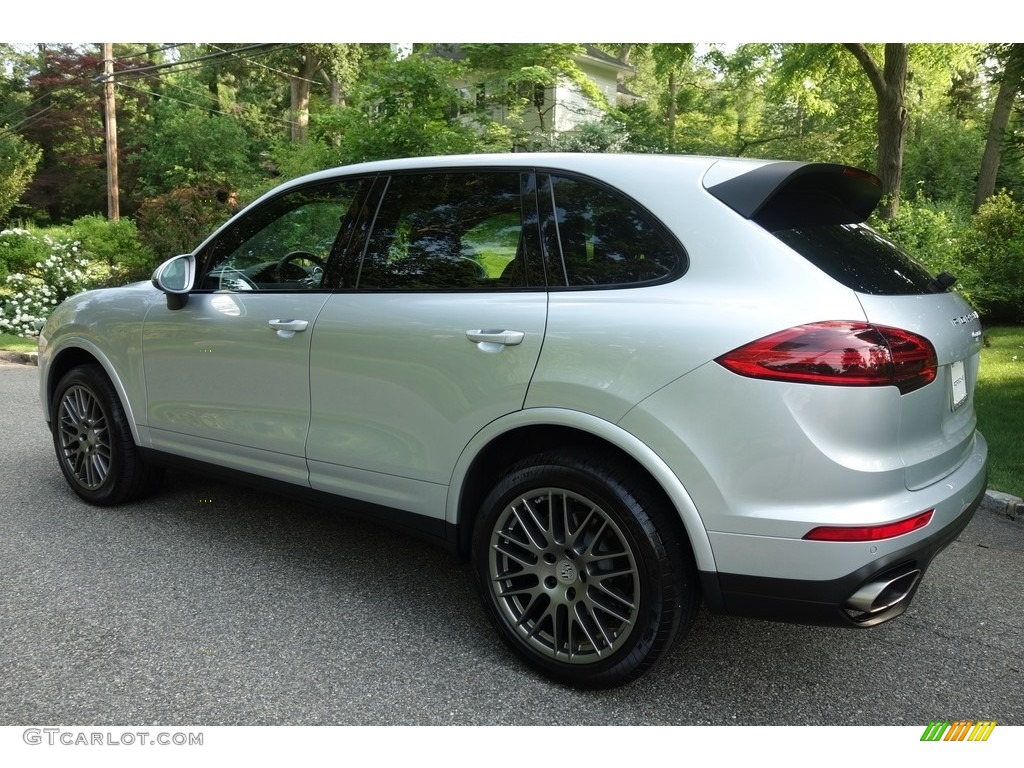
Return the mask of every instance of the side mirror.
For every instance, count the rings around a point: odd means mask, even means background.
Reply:
[[[174,310],[180,309],[186,305],[189,292],[193,289],[196,271],[196,263],[193,254],[184,254],[172,258],[160,265],[154,272],[152,278],[153,285],[162,292],[166,294],[168,309]]]

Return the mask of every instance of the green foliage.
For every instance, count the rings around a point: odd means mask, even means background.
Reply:
[[[6,275],[0,294],[0,332],[23,337],[37,337],[52,309],[70,296],[102,283],[107,277],[108,270],[84,256],[77,241],[52,237],[48,234],[39,235],[24,229],[0,231],[0,250],[4,255],[17,254],[18,265]],[[30,253],[39,254],[39,260],[25,265],[24,258]]]
[[[600,153],[605,152],[619,152],[624,151],[627,139],[623,124],[612,117],[601,121],[590,121],[580,124],[575,131],[561,133],[553,139],[545,141],[538,149],[550,149],[551,151]]]
[[[108,272],[107,285],[122,284],[148,278],[157,264],[152,250],[141,243],[137,227],[133,220],[124,218],[114,223],[99,215],[90,215],[75,220],[68,229],[71,238],[80,244],[81,253],[91,261],[106,265]]]
[[[897,216],[892,219],[872,222],[875,226],[934,273],[945,271],[957,277],[956,289],[989,321],[1024,322],[1024,208],[1005,192],[991,197],[974,216],[969,215],[966,205],[957,206],[949,202],[935,203],[919,196],[915,201],[904,201]]]
[[[297,143],[278,141],[269,149],[269,157],[278,174],[274,184],[337,165],[340,161],[338,149],[325,142],[322,138],[314,137],[304,143]]]
[[[319,117],[312,133],[327,144],[337,143],[336,165],[394,157],[455,154],[475,151],[479,144],[478,136],[471,126],[456,119],[464,106],[453,84],[457,71],[455,65],[444,60],[414,55],[403,60],[383,62],[374,69],[372,77],[363,82],[353,95],[352,106],[338,107]]]
[[[143,147],[136,156],[141,180],[151,192],[164,193],[180,187],[220,185],[235,186],[253,172],[247,135],[237,122],[226,115],[210,112],[175,101],[163,99],[154,106],[152,124],[147,132]]]
[[[903,172],[903,187],[905,194],[915,193],[933,200],[940,200],[969,205],[972,201],[985,138],[983,128],[979,123],[961,121],[951,112],[942,110],[918,117],[906,144]]]
[[[591,80],[582,72],[574,58],[586,50],[582,44],[564,43],[512,44],[504,43],[481,44],[465,43],[459,45],[459,52],[463,56],[466,69],[478,90],[476,107],[484,117],[497,107],[505,114],[507,122],[524,121],[528,114],[527,124],[534,122],[543,134],[550,129],[547,112],[550,107],[546,100],[546,92],[562,81],[574,83],[592,105],[608,108],[607,101]]]
[[[935,203],[920,195],[912,201],[904,201],[896,217],[871,221],[874,227],[897,243],[934,273],[945,271],[956,274],[962,271],[961,242],[970,224],[967,209],[946,203]]]
[[[4,126],[0,128],[0,221],[2,221],[22,196],[32,179],[41,156],[41,150]]]
[[[212,233],[214,228],[225,221],[235,212],[238,204],[234,193],[227,188],[205,187],[185,187],[145,200],[137,213],[139,238],[142,244],[152,252],[158,262],[177,254],[193,251],[205,237]]]
[[[1024,322],[1024,207],[1006,193],[997,193],[984,203],[972,219],[970,228],[964,238],[962,250],[964,263],[973,269],[978,286],[974,288],[977,308],[989,317],[1014,322]]]
[[[30,233],[26,229],[14,228],[0,231],[0,287],[11,273],[24,272],[30,269],[38,262],[44,261],[50,254],[50,246],[42,238]]]

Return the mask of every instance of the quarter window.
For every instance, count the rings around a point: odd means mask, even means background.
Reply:
[[[551,283],[571,287],[606,286],[624,286],[661,280],[681,274],[686,265],[686,255],[677,240],[649,214],[623,195],[589,181],[551,175],[542,184],[540,195],[543,223],[542,232],[549,265],[549,274],[562,274],[562,280],[553,279]],[[560,258],[561,264],[551,265],[552,261]]]

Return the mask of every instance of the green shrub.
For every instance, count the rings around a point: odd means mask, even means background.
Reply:
[[[972,279],[976,282],[974,300],[978,308],[987,318],[1015,323],[1024,321],[1024,206],[1018,203],[1005,191],[990,197],[972,219],[962,245],[962,260],[973,272]]]
[[[143,244],[154,253],[157,263],[175,255],[193,251],[204,238],[234,213],[238,204],[234,191],[227,188],[211,188],[185,187],[145,200],[137,213],[139,237]]]
[[[0,230],[0,286],[2,286],[9,274],[27,271],[35,264],[44,260],[50,255],[50,247],[41,237],[31,236],[27,229],[18,228]]]
[[[152,250],[141,243],[135,222],[129,219],[112,222],[99,215],[90,215],[75,220],[69,227],[70,236],[80,243],[82,252],[85,257],[105,264],[109,270],[108,285],[114,285],[147,279],[158,263]]]
[[[40,255],[37,261],[27,264],[21,261],[5,276],[0,297],[0,332],[23,337],[32,337],[38,335],[46,319],[56,306],[70,296],[105,282],[109,277],[109,267],[84,257],[79,242],[65,239],[56,239],[48,234],[39,235],[24,229],[0,231],[0,249],[18,254],[20,260],[29,252]]]
[[[1024,322],[1024,208],[1004,192],[990,198],[974,216],[951,204],[936,204],[922,197],[902,203],[898,214],[893,220],[872,222],[876,227],[934,273],[945,271],[957,277],[956,289],[989,321]]]

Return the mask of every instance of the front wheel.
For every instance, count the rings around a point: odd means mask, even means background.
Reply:
[[[116,391],[102,368],[97,365],[83,365],[70,370],[59,382],[55,391],[51,424],[54,446],[61,469],[68,483],[78,496],[93,504],[104,506],[118,504],[140,496],[158,482],[161,470],[146,464],[134,442],[127,418]]]
[[[530,664],[555,680],[582,687],[607,688],[633,680],[655,665],[680,631],[689,628],[697,611],[698,593],[692,555],[662,497],[632,471],[620,471],[619,465],[566,450],[532,457],[509,470],[486,499],[475,527],[472,551],[475,572],[485,608],[508,644]]]

